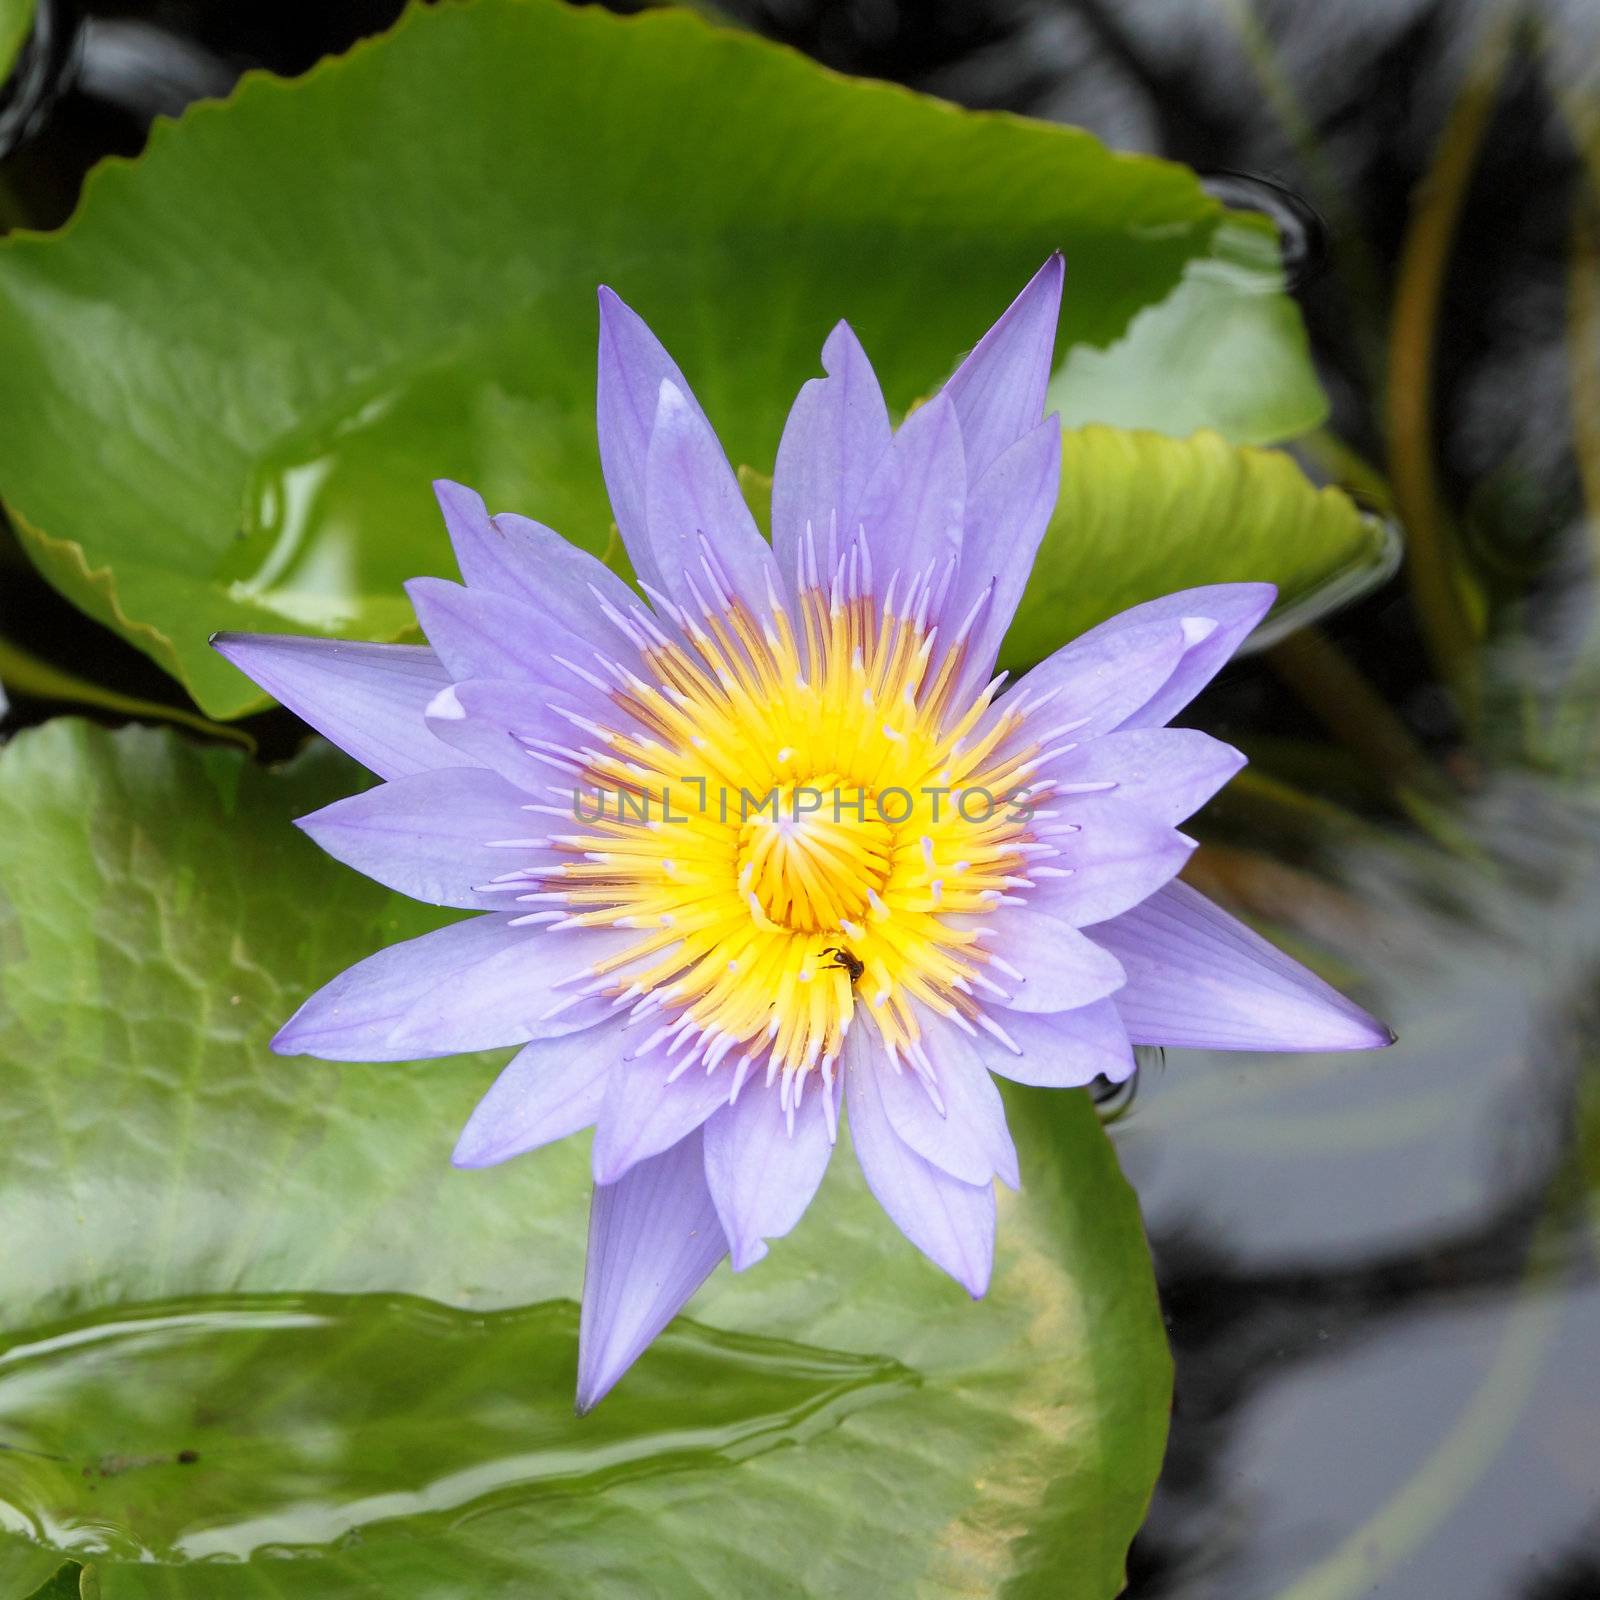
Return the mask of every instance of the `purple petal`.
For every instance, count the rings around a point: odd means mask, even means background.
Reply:
[[[1051,1088],[1071,1088],[1086,1085],[1101,1075],[1117,1083],[1131,1075],[1135,1064],[1132,1048],[1113,998],[1068,1011],[1038,1014],[1013,1011],[999,1011],[995,1020],[1018,1049],[1014,1051],[985,1031],[980,1031],[972,1045],[990,1070],[1019,1083]]]
[[[715,434],[701,412],[678,386],[663,380],[646,460],[646,529],[664,592],[695,616],[705,610],[697,595],[720,613],[719,591],[731,591],[754,616],[765,617],[770,610],[769,595],[785,592],[770,550],[761,536]]]
[[[1134,909],[1095,929],[1095,938],[1122,959],[1129,979],[1114,1001],[1134,1042],[1197,1048],[1293,1051],[1328,1051],[1379,1048],[1394,1042],[1388,1028],[1183,882],[1173,882]]]
[[[392,1048],[388,1041],[393,1028],[420,997],[441,986],[448,987],[484,962],[527,944],[530,930],[509,927],[510,914],[471,917],[419,937],[383,948],[340,974],[305,1001],[273,1039],[272,1048],[279,1054],[308,1054],[329,1060],[374,1061],[413,1059],[411,1047]],[[437,1053],[453,1053],[449,1045]]]
[[[1069,820],[1087,823],[1104,809],[1129,807],[1155,820],[1175,825],[1194,813],[1246,764],[1242,753],[1196,729],[1136,728],[1104,735],[1073,746],[1042,765],[1029,781],[1036,787],[1048,779],[1062,788],[1055,798],[1036,802],[1042,807],[1058,810]],[[1103,791],[1070,793],[1074,786],[1112,785]]]
[[[438,578],[417,578],[404,585],[424,632],[453,679],[516,680],[565,688],[582,686],[583,680],[562,661],[590,665],[595,651],[615,658],[624,642],[593,600],[564,609],[558,621],[550,613],[491,590],[472,589]]]
[[[1105,639],[1123,630],[1161,621],[1203,617],[1215,623],[1214,630],[1194,641],[1163,685],[1122,721],[1125,727],[1157,727],[1165,724],[1203,688],[1230,658],[1270,608],[1276,596],[1276,587],[1267,583],[1240,583],[1209,586],[1177,592],[1131,608],[1082,635],[1077,644]]]
[[[959,424],[952,404],[940,395],[910,415],[894,437],[890,450],[883,454],[861,498],[860,521],[866,530],[873,567],[881,590],[892,572],[919,577],[932,565],[936,582],[960,555],[967,480]]]
[[[996,1204],[992,1184],[969,1185],[944,1172],[908,1147],[891,1124],[879,1089],[883,1074],[893,1071],[879,1048],[864,1044],[860,1029],[848,1036],[844,1056],[849,1124],[852,1141],[867,1185],[892,1220],[917,1248],[979,1299],[986,1292],[992,1267]]]
[[[726,1103],[733,1083],[730,1065],[708,1073],[698,1061],[669,1082],[678,1058],[668,1058],[664,1043],[637,1055],[628,1052],[609,1080],[592,1151],[593,1177],[598,1184],[614,1183],[633,1165],[674,1145]],[[630,1036],[631,1049],[638,1049],[639,1037],[636,1029]]]
[[[960,569],[955,592],[957,597],[946,608],[946,614],[959,621],[992,584],[992,595],[968,643],[965,679],[974,691],[989,680],[1002,641],[1023,595],[1043,534],[1056,507],[1060,473],[1061,433],[1059,418],[1053,416],[1006,449],[977,482],[968,498]]]
[[[580,1325],[577,1408],[582,1415],[598,1403],[698,1289],[726,1253],[726,1241],[705,1180],[702,1139],[698,1129],[664,1153],[637,1164],[615,1183],[595,1188],[591,1203],[588,1250]]]
[[[560,986],[589,977],[591,965],[629,948],[639,935],[619,930],[589,930],[561,935],[513,925],[510,915],[485,914],[383,949],[342,973],[305,1002],[271,1042],[279,1054],[308,1054],[331,1060],[370,1061],[410,1060],[505,1046],[588,1027],[603,1013],[604,1001],[547,1015],[571,995]]]
[[[620,1055],[622,1025],[610,1024],[563,1037],[534,1041],[521,1050],[500,1074],[466,1123],[452,1158],[455,1166],[476,1168],[492,1165],[561,1139],[592,1125],[599,1115],[608,1077]]]
[[[525,940],[419,998],[401,1017],[389,1035],[389,1045],[417,1058],[491,1048],[583,1030],[608,1013],[609,1002],[598,996],[573,1005],[573,993],[594,980],[594,967],[638,945],[636,930],[588,928],[557,932],[536,927],[519,929]]]
[[[1001,1004],[1025,1012],[1062,1011],[1104,998],[1124,983],[1123,967],[1109,952],[1060,918],[1026,907],[1007,907],[989,918],[949,917],[951,926],[989,930],[978,947],[991,954],[988,976],[1009,994]]]
[[[427,723],[439,742],[457,750],[526,792],[525,799],[536,794],[575,812],[579,786],[578,767],[558,755],[588,741],[588,737],[570,718],[605,712],[592,698],[581,698],[582,684],[577,693],[537,687],[525,681],[469,680],[445,688],[427,707]],[[547,825],[534,826],[530,818],[520,832],[527,834],[542,833]],[[597,801],[590,790],[581,801],[591,816]],[[619,713],[610,720],[625,728],[631,723]]]
[[[1015,1189],[1020,1183],[1016,1153],[1006,1123],[1003,1104],[986,1067],[968,1037],[946,1020],[922,1006],[917,1013],[923,1031],[922,1046],[942,1108],[937,1107],[922,1077],[907,1064],[880,1070],[878,1083],[884,1109],[897,1134],[918,1155],[951,1176],[973,1185],[987,1184],[996,1176]]]
[[[276,699],[380,777],[393,778],[458,763],[460,758],[435,739],[424,722],[424,708],[450,677],[431,649],[417,647],[284,636],[220,633],[210,640],[214,648]]]
[[[805,382],[792,408],[777,452],[772,491],[773,551],[785,576],[795,575],[804,529],[809,522],[825,550],[828,530],[835,525],[842,538],[854,531],[857,514],[871,474],[892,443],[890,421],[876,376],[852,329],[842,321],[833,330],[823,348],[822,363],[829,377]]]
[[[768,1255],[766,1240],[786,1235],[796,1225],[819,1186],[833,1149],[824,1097],[833,1096],[835,1127],[843,1082],[838,1076],[830,1089],[813,1073],[790,1128],[777,1085],[768,1087],[758,1080],[747,1083],[736,1102],[718,1109],[704,1126],[706,1178],[731,1250],[733,1271],[741,1271]]]
[[[600,599],[625,612],[639,602],[627,585],[599,560],[540,523],[508,512],[490,517],[480,495],[446,479],[434,484],[464,582],[470,587],[490,591],[522,602],[559,622],[593,613]],[[626,636],[594,619],[591,625],[597,637],[604,636],[619,653],[633,653]]]
[[[472,489],[448,479],[436,479],[433,486],[463,581],[469,585],[524,598],[522,576],[516,562],[511,558],[503,540],[497,536],[482,497]]]
[[[514,852],[489,847],[491,841],[516,839],[539,831],[523,807],[528,795],[482,767],[459,767],[409,775],[337,802],[299,819],[298,825],[335,859],[412,898],[438,905],[497,910],[510,910],[507,893],[483,891],[490,880],[535,861],[547,867],[553,864],[552,853],[541,846]]]
[[[690,408],[704,418],[681,371],[642,319],[608,287],[599,288],[600,327],[597,393],[597,428],[603,472],[616,521],[636,573],[644,581],[661,589],[665,575],[656,564],[646,519],[646,466],[663,380],[680,390]]]
[[[996,705],[998,710],[1026,706],[1029,721],[1008,743],[1053,740],[1057,734],[1078,744],[1115,729],[1159,691],[1197,641],[1209,635],[1215,625],[1207,620],[1174,618],[1154,621],[1103,635],[1097,631],[1063,646],[1021,678]]]
[[[1064,270],[1063,258],[1058,251],[1049,258],[947,382],[942,392],[953,402],[960,422],[970,478],[975,482],[1008,447],[1039,424],[1052,365]]]
[[[1034,889],[1027,892],[1028,908],[1059,918],[1079,928],[1097,924],[1131,909],[1177,875],[1195,848],[1195,841],[1167,826],[1128,809],[1101,814],[1076,832],[1062,836],[1044,828],[1042,837],[1061,851],[1047,866],[1071,873],[1065,877],[1037,876]]]

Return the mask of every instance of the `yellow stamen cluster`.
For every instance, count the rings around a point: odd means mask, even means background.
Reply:
[[[989,712],[993,688],[955,705],[965,654],[959,643],[945,650],[913,606],[902,616],[866,594],[843,598],[814,584],[798,598],[795,621],[775,598],[764,621],[735,599],[697,619],[679,614],[680,641],[656,632],[643,652],[647,675],[619,673],[611,694],[621,713],[613,727],[591,726],[581,779],[582,830],[551,839],[569,858],[542,882],[567,909],[559,926],[638,929],[637,943],[594,968],[618,997],[657,1012],[676,1064],[734,1060],[739,1082],[755,1067],[790,1084],[815,1068],[829,1081],[847,1031],[863,1006],[891,1054],[920,1057],[914,1000],[959,1019],[974,1015],[986,957],[970,918],[994,909],[1022,879],[1029,829],[1017,791],[1032,753],[1012,750],[1016,717]]]

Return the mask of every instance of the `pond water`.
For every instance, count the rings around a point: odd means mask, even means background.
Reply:
[[[1216,192],[1274,217],[1334,407],[1330,426],[1303,449],[1313,468],[1355,486],[1406,534],[1411,564],[1348,610],[1230,672],[1185,718],[1241,745],[1253,766],[1208,813],[1193,879],[1332,972],[1400,1035],[1387,1053],[1306,1059],[1184,1053],[1147,1061],[1112,1126],[1123,1164],[1142,1198],[1178,1369],[1168,1462],[1130,1569],[1136,1600],[1593,1600],[1600,1595],[1600,1044],[1600,676],[1592,554],[1600,539],[1600,111],[1594,103],[1600,7],[1546,4],[1509,25],[1488,1],[1213,6],[1203,0],[920,8],[751,0],[725,9],[845,69],[899,79],[959,100],[1078,121],[1123,147],[1157,149],[1213,175]],[[200,5],[167,8],[192,93],[248,58],[291,69],[385,19],[392,6],[330,7],[321,30],[241,6],[232,34]],[[318,1319],[371,1308],[253,1305],[151,1309],[149,1325],[122,1331],[173,1384],[184,1378],[184,1317],[219,1317],[239,1343],[241,1384],[292,1366]],[[51,173],[33,155],[9,170],[10,188],[47,221],[92,155],[132,144],[159,97],[123,55],[124,70],[56,109],[80,168]],[[809,1370],[796,1358],[793,1407],[756,1439],[722,1437],[713,1418],[670,1450],[762,1448],[904,1379],[892,1366]],[[538,1420],[511,1415],[477,1454],[524,1482],[568,1469],[518,1445]],[[159,1462],[127,1464],[83,1490],[113,1502],[142,1471],[200,1471],[205,1427]],[[96,1383],[94,1342],[49,1368],[67,1414]],[[432,1359],[475,1332],[417,1316],[391,1329]],[[80,1544],[141,1537],[181,1549],[182,1527],[145,1531],[85,1513]],[[341,1464],[333,1532],[360,1524],[360,1473]],[[272,1464],[286,1504],[318,1470],[308,1456]],[[117,668],[156,698],[171,691],[131,653]],[[707,1359],[782,1364],[786,1353],[740,1346]],[[287,722],[255,724],[269,755],[293,740]],[[27,1374],[15,1351],[0,1368],[0,1402]],[[30,627],[48,629],[52,601],[38,596]],[[225,1523],[236,1543],[273,1534]]]

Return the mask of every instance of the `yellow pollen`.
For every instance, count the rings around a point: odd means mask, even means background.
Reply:
[[[835,774],[769,790],[741,827],[738,856],[741,886],[751,888],[769,920],[790,930],[809,933],[840,928],[844,921],[860,918],[888,881],[895,834],[876,813],[876,798],[863,790],[853,791]]]
[[[564,903],[566,926],[639,930],[639,940],[594,967],[623,1004],[644,1000],[678,1041],[672,1059],[726,1064],[730,1074],[803,1072],[830,1066],[862,1011],[892,1053],[913,1050],[919,1037],[914,1001],[946,1014],[973,1015],[972,988],[987,958],[969,923],[994,908],[1025,871],[1028,819],[1013,795],[1031,752],[1014,748],[1017,715],[990,713],[988,690],[969,705],[951,704],[963,663],[960,649],[939,651],[936,637],[908,617],[812,589],[801,595],[795,622],[779,607],[760,620],[739,605],[688,629],[691,645],[660,644],[645,654],[645,670],[616,691],[617,723],[589,743],[578,830],[552,839],[565,864],[541,878],[542,899]]]

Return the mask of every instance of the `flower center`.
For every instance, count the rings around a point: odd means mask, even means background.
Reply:
[[[643,612],[614,618],[637,635],[644,672],[614,668],[615,725],[582,724],[591,743],[573,759],[585,792],[581,832],[551,836],[563,864],[537,871],[538,901],[562,905],[558,926],[633,930],[636,940],[593,966],[589,990],[659,1024],[637,1051],[668,1041],[675,1071],[732,1059],[738,1083],[753,1069],[793,1081],[815,1068],[829,1081],[847,1030],[864,1015],[892,1057],[919,1050],[919,1004],[967,1023],[988,983],[980,932],[973,925],[1018,886],[1035,843],[1010,794],[1024,783],[1036,750],[1017,741],[1018,715],[990,713],[993,686],[971,697],[958,694],[964,657],[959,641],[941,650],[925,621],[932,573],[880,601],[852,578],[803,590],[794,623],[778,601],[760,618],[736,601],[694,616],[667,608],[683,642],[668,639]]]
[[[877,814],[877,798],[860,786],[850,786],[834,773],[800,784],[788,784],[770,789],[740,828],[737,860],[739,890],[752,894],[760,911],[775,928],[808,933],[826,931],[842,935],[845,922],[861,922],[888,882],[894,832]]]

